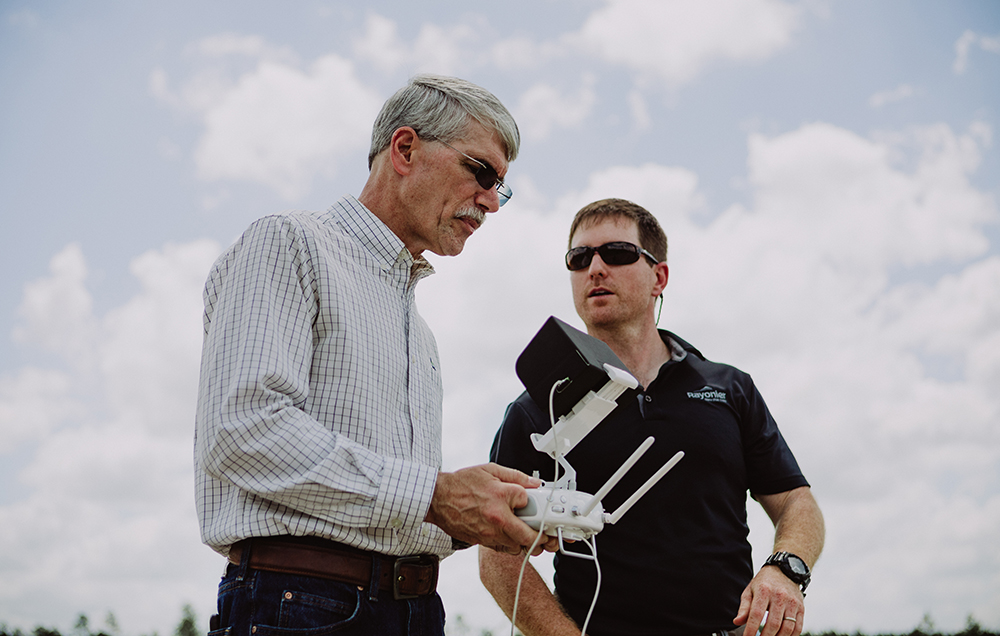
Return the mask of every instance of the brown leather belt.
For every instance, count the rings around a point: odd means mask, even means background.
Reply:
[[[231,564],[240,564],[244,549],[250,549],[248,566],[254,569],[323,578],[365,587],[371,584],[374,558],[379,560],[379,590],[392,591],[396,600],[420,597],[435,592],[438,575],[438,557],[433,555],[394,557],[355,549],[332,541],[318,540],[305,541],[294,537],[268,537],[243,540],[232,546],[228,557]]]

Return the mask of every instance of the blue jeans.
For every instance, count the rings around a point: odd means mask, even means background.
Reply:
[[[445,612],[439,596],[435,593],[414,599],[395,600],[392,592],[319,578],[250,569],[244,565],[230,564],[220,584],[218,598],[219,628],[209,632],[209,636],[323,636],[330,633],[339,636],[397,635],[402,636],[444,636]]]

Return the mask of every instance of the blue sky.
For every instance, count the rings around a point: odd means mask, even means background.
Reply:
[[[200,290],[211,261],[255,218],[290,208],[323,209],[344,193],[358,194],[366,177],[367,136],[380,103],[417,71],[459,75],[489,88],[509,106],[523,131],[522,152],[507,176],[515,197],[452,259],[434,259],[438,274],[420,284],[419,307],[437,333],[445,374],[445,468],[483,462],[504,407],[521,390],[512,368],[516,356],[549,314],[576,324],[561,258],[569,219],[583,203],[609,196],[629,197],[657,213],[670,238],[671,279],[661,323],[715,358],[753,374],[826,512],[830,536],[807,601],[807,630],[909,631],[928,612],[942,629],[959,629],[971,612],[985,625],[1000,628],[1000,265],[998,124],[1000,120],[1000,4],[995,2],[809,1],[517,1],[488,6],[461,2],[265,2],[81,3],[6,0],[0,4],[0,216],[0,451],[0,621],[27,629],[41,623],[67,629],[80,611],[96,620],[113,610],[125,634],[171,631],[186,601],[207,618],[222,563],[198,540],[191,493],[191,437],[200,339]],[[474,554],[447,560],[441,586],[453,633],[502,632],[506,622],[474,578]],[[752,538],[758,563],[769,553],[770,524],[751,501]]]

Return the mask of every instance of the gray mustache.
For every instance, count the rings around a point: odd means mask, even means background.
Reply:
[[[476,221],[478,226],[482,226],[486,219],[486,214],[482,210],[475,208],[465,208],[456,213],[456,218],[463,218],[467,217]]]

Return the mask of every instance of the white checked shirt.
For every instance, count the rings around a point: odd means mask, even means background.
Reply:
[[[434,525],[423,523],[441,462],[441,416],[442,390],[437,346],[429,327],[418,314],[413,297],[416,282],[434,270],[423,257],[413,258],[398,237],[353,197],[345,197],[324,213],[297,212],[259,219],[214,265],[205,288],[204,340],[195,435],[196,499],[203,541],[224,555],[241,538],[288,534],[319,536],[389,555],[451,554],[451,538]]]

